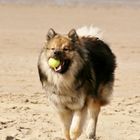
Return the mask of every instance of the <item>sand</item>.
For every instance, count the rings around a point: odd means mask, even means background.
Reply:
[[[93,6],[85,7],[83,6],[67,7],[45,6],[7,5],[0,5],[0,140],[10,140],[14,139],[23,140],[52,140],[56,137],[62,136],[59,120],[53,109],[46,99],[46,96],[42,89],[37,72],[37,62],[39,53],[45,40],[46,33],[50,27],[54,28],[57,32],[68,33],[71,28],[76,28],[87,25],[91,25],[96,26],[102,29],[104,33],[103,38],[107,43],[109,43],[113,51],[117,57],[117,64],[116,77],[113,98],[110,105],[103,107],[100,115],[97,130],[97,135],[100,140],[140,140],[140,97],[139,93],[140,75],[140,48],[139,44],[140,40],[140,8],[136,7],[112,6]],[[78,140],[86,140],[85,133]]]

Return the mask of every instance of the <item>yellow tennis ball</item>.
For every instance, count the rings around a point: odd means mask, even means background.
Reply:
[[[59,66],[60,64],[60,60],[52,58],[50,58],[48,62],[49,66],[53,68],[55,68]]]

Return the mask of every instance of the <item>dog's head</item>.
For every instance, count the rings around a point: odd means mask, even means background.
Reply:
[[[55,68],[56,69],[52,68],[55,72],[60,73],[65,73],[69,68],[72,65],[73,61],[77,61],[75,59],[77,55],[77,49],[80,43],[79,38],[75,30],[76,29],[72,29],[67,35],[61,35],[57,33],[52,29],[50,29],[47,34],[47,42],[45,46],[46,54],[48,61],[51,57],[52,58],[56,59],[60,61],[60,64]]]

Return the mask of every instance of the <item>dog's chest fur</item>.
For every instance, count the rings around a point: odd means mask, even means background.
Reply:
[[[62,93],[55,93],[49,94],[48,98],[59,108],[60,107],[64,107],[68,108],[72,110],[75,110],[83,108],[83,107],[85,103],[85,94],[81,93],[79,93],[75,92],[75,93],[71,91],[65,91],[65,92],[61,94]]]
[[[53,71],[48,65],[47,61],[46,60],[46,56],[45,58],[44,53],[42,53],[41,58],[40,64],[41,70],[45,78],[46,75],[47,79],[42,81],[43,86],[45,89],[49,100],[54,103],[57,107],[66,107],[72,110],[79,109],[80,109],[84,106],[85,102],[86,96],[85,92],[84,87],[81,88],[77,90],[75,87],[75,77],[73,73],[76,73],[77,71],[77,69],[75,69],[75,66],[77,62],[73,63],[73,64],[71,67],[72,70],[70,70],[66,73],[64,74],[60,74]]]
[[[52,73],[52,75],[50,74],[48,78],[49,81],[49,77],[52,83],[49,84],[50,88],[49,86],[48,97],[57,107],[61,106],[59,107],[66,107],[72,110],[80,109],[84,106],[85,102],[86,96],[83,89],[76,90],[74,85],[74,81],[75,79],[72,74],[68,73],[68,76],[67,74],[65,75],[61,75]],[[48,89],[47,87],[46,91]]]

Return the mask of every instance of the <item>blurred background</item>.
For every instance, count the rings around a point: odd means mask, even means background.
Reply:
[[[129,5],[133,5],[138,6],[140,3],[140,1],[138,0],[97,0],[99,1],[95,0],[0,0],[0,3],[7,4],[5,3],[21,4],[48,4],[59,5],[63,6],[61,5],[81,5],[96,4],[119,4],[124,5],[122,4]]]

